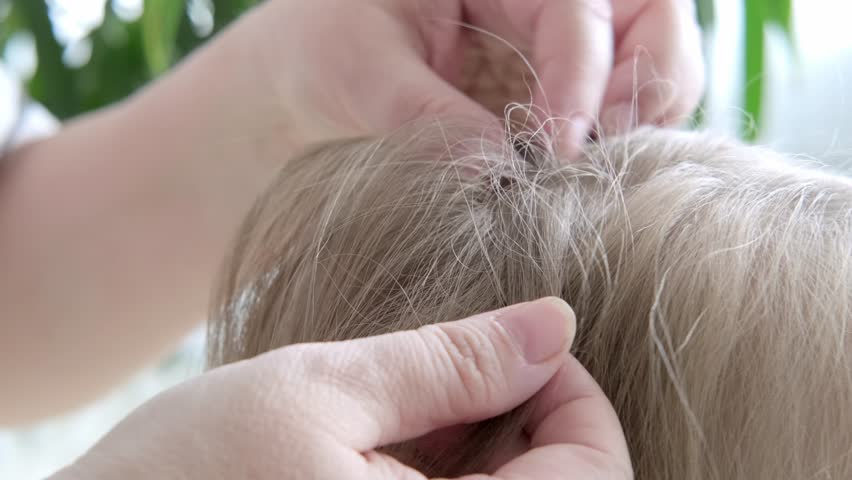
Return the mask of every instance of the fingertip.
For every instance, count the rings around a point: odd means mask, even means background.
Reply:
[[[607,451],[619,458],[629,458],[621,424],[614,407],[595,379],[591,375],[573,355],[566,354],[564,362],[545,388],[540,391],[536,398],[535,406],[525,427],[525,431],[530,435],[533,447],[555,444],[581,445],[601,451]]]
[[[588,139],[592,123],[588,116],[580,114],[576,114],[569,118],[566,122],[567,123],[564,134],[560,140],[565,143],[563,150],[566,154],[566,158],[570,161],[579,156],[583,149],[584,145]]]
[[[506,309],[498,313],[496,320],[509,334],[518,349],[529,364],[537,364],[548,360],[560,353],[567,350],[573,340],[575,329],[575,314],[568,304],[558,297],[546,297],[541,299]]]
[[[556,313],[556,317],[560,318],[564,322],[563,326],[564,330],[565,343],[570,347],[573,342],[576,332],[576,314],[570,305],[562,298],[554,296],[549,296],[543,298],[539,301],[554,309]]]

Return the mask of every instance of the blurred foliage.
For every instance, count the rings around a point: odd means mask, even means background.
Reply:
[[[744,14],[743,48],[742,109],[740,133],[745,140],[753,141],[759,136],[763,118],[765,62],[765,32],[768,27],[779,28],[783,33],[791,49],[793,44],[792,0],[741,0]],[[715,14],[715,2],[728,0],[696,0],[696,13],[698,22],[705,31],[713,28],[718,20]],[[702,121],[704,101],[696,114],[696,123],[700,124]]]
[[[753,140],[760,134],[759,127],[762,122],[762,105],[764,98],[763,82],[765,62],[764,56],[765,44],[765,30],[767,26],[772,26],[782,29],[791,47],[793,33],[791,0],[744,0],[745,23],[744,78],[744,93],[743,108],[749,117],[745,117],[740,131],[747,140]]]
[[[0,10],[8,9],[0,27],[0,49],[17,32],[31,32],[34,38],[38,62],[37,72],[27,84],[30,95],[41,102],[53,113],[63,119],[110,104],[125,97],[167,69],[174,63],[207,39],[198,34],[188,14],[188,0],[146,0],[141,18],[127,23],[119,17],[107,1],[103,23],[87,35],[92,47],[89,61],[77,68],[67,65],[63,60],[64,47],[56,37],[49,16],[49,0],[0,0]],[[213,29],[211,35],[220,30],[259,0],[213,0]]]
[[[120,100],[166,70],[177,61],[260,0],[211,0],[214,27],[207,35],[199,34],[189,15],[190,0],[144,0],[144,9],[140,19],[128,22],[121,20],[107,1],[103,23],[88,34],[92,49],[89,61],[77,68],[69,66],[63,61],[64,46],[56,39],[49,15],[50,0],[0,0],[0,49],[15,32],[29,31],[34,35],[39,67],[28,85],[29,93],[61,118],[67,118]],[[744,12],[743,119],[741,132],[744,138],[753,139],[758,135],[762,117],[765,29],[770,26],[779,27],[790,40],[792,36],[792,0],[742,0]],[[714,0],[695,0],[697,18],[702,28],[711,29],[717,20],[714,9]]]

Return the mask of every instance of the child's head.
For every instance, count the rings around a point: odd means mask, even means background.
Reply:
[[[210,365],[229,363],[291,343],[361,337],[448,320],[547,295],[562,296],[577,313],[578,331],[572,351],[603,387],[623,423],[638,479],[705,479],[852,478],[852,333],[852,181],[792,165],[774,153],[695,134],[647,129],[589,146],[582,159],[565,165],[544,149],[481,140],[463,129],[449,131],[432,125],[380,139],[347,140],[325,145],[289,163],[246,220],[218,290],[209,332]],[[415,443],[395,448],[398,455],[435,474],[454,475],[484,466],[508,435],[518,435],[523,409],[466,429],[462,440],[443,450]]]

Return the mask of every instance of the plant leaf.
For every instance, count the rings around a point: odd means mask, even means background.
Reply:
[[[214,16],[214,32],[220,31],[247,10],[253,6],[259,3],[260,0],[213,0]]]
[[[71,116],[78,112],[78,103],[75,94],[75,79],[73,73],[62,61],[63,48],[53,35],[53,30],[49,18],[47,5],[44,0],[13,0],[13,5],[25,28],[31,32],[35,39],[38,63],[35,75],[27,84],[30,95],[42,103],[54,114],[63,119]]]
[[[792,14],[792,0],[766,0],[767,12],[767,22],[778,26],[783,32],[787,41],[791,44],[794,35],[793,31]]]
[[[92,57],[84,67],[75,71],[78,86],[77,90],[81,111],[93,110],[123,99],[151,79],[142,44],[141,22],[125,23],[110,10],[106,12],[103,24],[89,36],[93,44]]]
[[[13,34],[24,29],[25,27],[22,20],[15,10],[14,5],[10,3],[4,4],[3,0],[0,0],[0,9],[5,8],[9,9],[6,17],[0,19],[0,54],[2,54],[6,43]]]
[[[703,30],[707,30],[714,25],[716,20],[715,15],[715,5],[714,0],[695,0],[696,14],[698,23]]]
[[[741,121],[741,134],[744,139],[751,141],[755,140],[759,134],[762,121],[763,82],[764,68],[764,28],[768,20],[767,11],[767,5],[764,0],[743,0],[745,17],[744,48],[744,99],[743,103],[744,111]]]
[[[175,45],[181,20],[184,15],[186,6],[184,0],[146,0],[141,21],[143,48],[145,58],[150,74],[156,76],[166,71],[173,64],[175,53]]]

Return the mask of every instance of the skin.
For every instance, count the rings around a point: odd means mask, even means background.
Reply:
[[[25,423],[85,403],[140,367],[157,359],[203,318],[211,284],[232,237],[248,208],[287,158],[314,142],[354,135],[380,134],[424,115],[468,117],[484,124],[497,124],[497,117],[455,86],[480,84],[481,78],[464,78],[464,50],[471,43],[460,24],[465,22],[491,31],[528,51],[542,83],[533,90],[533,102],[549,114],[569,120],[554,130],[569,153],[600,114],[603,128],[616,129],[640,123],[665,123],[692,110],[702,90],[702,78],[698,31],[687,0],[554,0],[506,1],[414,0],[276,0],[263,3],[167,76],[121,104],[72,121],[57,136],[11,151],[0,176],[0,323],[0,378],[4,378],[4,395],[0,396],[0,424]],[[645,86],[654,77],[670,87],[637,89],[635,112],[608,113],[634,96],[633,85]],[[223,377],[215,371],[183,388],[190,389]],[[530,99],[507,97],[503,103]]]
[[[123,421],[77,463],[55,475],[52,480],[138,478],[272,479],[339,478],[374,480],[426,480],[422,474],[377,451],[377,447],[421,436],[438,428],[481,420],[502,413],[532,397],[533,410],[514,456],[491,472],[465,476],[464,480],[553,480],[569,478],[588,480],[629,480],[633,474],[623,434],[613,409],[597,384],[568,352],[575,330],[574,315],[560,299],[548,298],[452,322],[427,326],[419,329],[346,342],[294,345],[219,369],[159,395]]]

